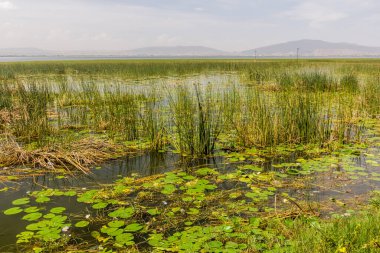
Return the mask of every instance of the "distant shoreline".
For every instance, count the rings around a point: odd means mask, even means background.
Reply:
[[[173,59],[250,59],[254,60],[256,58],[253,56],[241,56],[237,55],[221,56],[163,56],[98,56],[95,55],[91,56],[0,56],[0,62],[22,62],[45,61],[55,61],[66,60],[70,61],[75,60],[133,60],[144,60],[144,59],[148,60]],[[378,56],[308,56],[300,57],[299,60],[316,59],[380,59],[380,55]],[[296,56],[257,56],[256,59],[260,60],[271,59],[282,59],[287,60],[296,59]]]

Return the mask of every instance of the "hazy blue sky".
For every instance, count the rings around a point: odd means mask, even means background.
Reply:
[[[202,45],[230,51],[238,51],[275,43],[306,38],[340,42],[350,42],[373,46],[380,46],[380,0],[374,0],[183,0],[0,0],[0,48],[29,47],[64,50],[73,49],[130,49],[149,46]]]

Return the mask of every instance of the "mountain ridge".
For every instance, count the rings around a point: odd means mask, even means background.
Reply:
[[[102,56],[129,57],[207,57],[234,57],[254,57],[255,55],[259,57],[296,57],[298,48],[299,57],[361,57],[371,57],[380,56],[380,47],[373,47],[343,42],[329,42],[321,40],[316,40],[304,39],[302,40],[290,41],[238,52],[229,52],[209,47],[201,46],[167,46],[145,47],[129,50],[64,50],[60,51],[56,50],[45,50],[37,48],[16,48],[0,49],[0,56],[6,57],[13,56]]]
[[[321,40],[317,40],[303,39],[304,40],[299,40],[280,43],[248,50],[242,52],[243,55],[252,55],[256,54],[260,56],[295,56],[297,53],[297,49],[300,56],[311,56],[315,57],[320,56],[380,56],[380,47],[373,47],[360,45],[352,43],[340,42],[329,42]]]

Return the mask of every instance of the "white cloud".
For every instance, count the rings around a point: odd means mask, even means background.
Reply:
[[[15,9],[16,7],[12,2],[8,1],[0,1],[0,10],[8,10]]]

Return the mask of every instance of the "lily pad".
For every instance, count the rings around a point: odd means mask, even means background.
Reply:
[[[85,227],[89,225],[89,222],[87,221],[80,221],[76,223],[75,225],[76,226],[74,227],[81,228]]]
[[[13,201],[12,202],[13,205],[24,205],[29,203],[30,202],[29,198],[19,198],[21,199],[17,199]]]
[[[137,223],[132,223],[134,224],[131,224],[127,226],[126,226],[124,230],[127,232],[135,232],[140,230],[144,227],[143,226]]]
[[[50,213],[59,214],[65,211],[67,209],[63,207],[55,207],[57,208],[52,208],[50,211]]]
[[[92,206],[92,208],[97,209],[103,209],[107,207],[108,205],[108,203],[104,202],[100,202],[95,204]]]
[[[4,214],[7,215],[12,215],[17,214],[23,211],[24,210],[19,207],[14,207],[9,209],[8,209],[4,211]]]
[[[42,213],[38,212],[36,212],[28,214],[21,218],[24,220],[31,221],[39,220],[38,219],[42,217]]]

